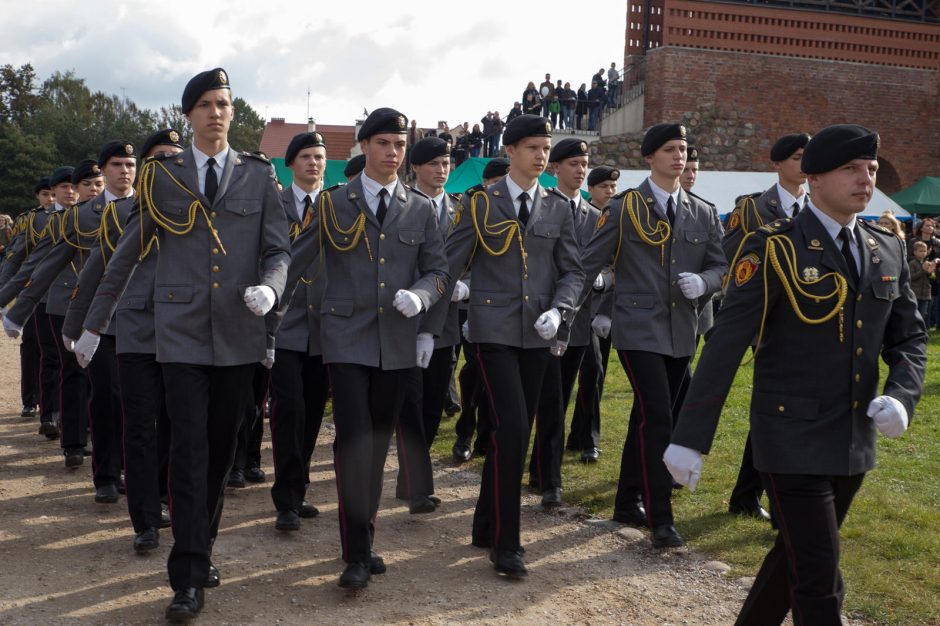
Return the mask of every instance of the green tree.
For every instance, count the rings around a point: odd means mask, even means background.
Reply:
[[[0,67],[0,120],[20,124],[39,106],[41,98],[35,93],[36,87],[35,82],[36,78],[34,70],[30,64],[26,64],[17,69],[8,64]]]
[[[255,151],[259,149],[261,140],[265,125],[264,119],[241,97],[236,97],[233,102],[235,111],[228,138],[229,143],[234,149],[242,151]]]
[[[0,122],[0,162],[3,166],[0,170],[0,212],[14,216],[36,205],[33,189],[38,179],[48,175],[58,163],[54,142],[50,136],[26,135],[18,125],[8,122]]]
[[[168,107],[161,107],[159,114],[157,116],[157,125],[158,129],[171,128],[175,129],[180,135],[180,145],[187,146],[192,142],[192,132],[190,127],[188,121],[182,111],[181,105],[177,104],[173,104]]]

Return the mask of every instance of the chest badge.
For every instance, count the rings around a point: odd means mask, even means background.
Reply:
[[[819,280],[819,272],[818,268],[809,266],[811,267],[805,267],[802,272],[804,281],[810,282],[814,282]]]
[[[880,257],[873,255],[871,259],[872,263],[875,264],[879,264],[881,261]]]

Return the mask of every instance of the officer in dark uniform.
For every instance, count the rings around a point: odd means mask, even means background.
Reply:
[[[770,497],[779,534],[763,563],[739,615],[737,624],[779,625],[790,610],[795,625],[839,624],[844,588],[838,565],[839,528],[866,473],[875,466],[876,430],[889,437],[899,437],[907,427],[924,384],[927,333],[912,292],[903,242],[887,230],[855,218],[870,201],[876,183],[878,135],[859,125],[836,125],[823,129],[806,144],[801,169],[807,174],[812,198],[796,217],[773,220],[746,237],[733,268],[721,312],[705,348],[664,460],[676,480],[694,489],[700,477],[703,454],[709,451],[722,408],[743,354],[757,335],[750,417],[754,461]],[[879,355],[889,368],[883,389],[879,395]]]
[[[730,263],[737,253],[743,237],[763,225],[782,218],[794,217],[806,204],[807,196],[802,186],[807,178],[800,168],[803,151],[811,136],[805,133],[783,135],[773,145],[770,152],[770,159],[778,173],[778,183],[763,192],[741,196],[729,217],[725,236],[721,244]],[[760,476],[754,466],[751,439],[747,437],[736,482],[729,499],[729,513],[769,520],[770,515],[761,504],[762,484]]]
[[[472,544],[491,549],[491,560],[498,572],[514,578],[528,574],[521,555],[520,532],[521,478],[529,440],[529,426],[537,409],[539,394],[556,333],[564,320],[570,320],[583,279],[570,204],[561,194],[541,188],[537,180],[547,163],[551,145],[551,122],[534,115],[521,115],[508,124],[502,138],[511,162],[508,176],[486,189],[463,197],[446,245],[452,275],[460,276],[466,268],[473,272],[468,319],[469,339],[474,342],[493,425],[492,445],[486,456],[479,497],[474,515]],[[442,329],[449,309],[446,301],[431,310],[432,328]],[[444,296],[450,299],[455,281]]]
[[[175,595],[165,614],[171,620],[190,619],[199,613],[204,602],[203,588],[220,582],[209,557],[221,516],[223,488],[233,457],[246,397],[256,364],[268,358],[264,315],[276,304],[283,290],[289,258],[288,226],[270,162],[249,153],[239,153],[228,147],[228,129],[234,114],[228,77],[224,69],[216,68],[193,76],[182,93],[182,110],[193,126],[194,146],[174,156],[158,155],[144,164],[139,174],[141,191],[86,317],[85,329],[75,345],[76,354],[89,361],[147,244],[156,233],[159,243],[154,292],[157,361],[161,363],[171,427],[170,472],[171,513],[174,541],[168,560],[169,579]]]
[[[418,316],[443,295],[449,278],[438,222],[429,199],[402,185],[396,174],[405,156],[407,119],[390,107],[373,110],[362,126],[357,137],[366,160],[365,169],[347,185],[321,193],[314,224],[305,229],[292,244],[288,283],[292,288],[307,271],[323,266],[327,272],[322,302],[320,337],[331,385],[336,436],[333,455],[337,481],[342,557],[347,565],[338,582],[344,588],[366,587],[372,574],[384,573],[386,565],[373,550],[374,526],[381,494],[385,461],[392,431],[402,406],[408,373],[416,364],[425,368],[433,351],[433,335],[425,329],[426,315],[419,326]]]
[[[720,247],[721,229],[716,213],[709,205],[683,191],[678,180],[686,162],[686,130],[681,124],[661,123],[648,129],[640,148],[651,168],[651,176],[638,187],[615,196],[598,222],[596,233],[581,256],[586,274],[593,277],[614,258],[614,306],[612,320],[613,343],[635,394],[622,460],[614,514],[614,520],[651,527],[653,545],[660,548],[680,546],[685,542],[674,527],[671,503],[672,482],[661,460],[672,429],[672,408],[689,361],[694,352],[699,300],[719,290],[728,266]],[[582,291],[583,298],[592,287],[589,283]]]

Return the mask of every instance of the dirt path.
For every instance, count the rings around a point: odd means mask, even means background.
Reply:
[[[207,591],[202,624],[546,624],[731,624],[750,581],[727,580],[716,565],[687,550],[660,553],[652,550],[645,536],[612,522],[588,519],[575,508],[552,514],[541,511],[536,496],[526,495],[523,508],[523,539],[530,576],[520,583],[497,578],[484,551],[470,546],[470,524],[479,478],[475,472],[435,462],[436,486],[444,504],[435,514],[412,516],[401,503],[386,495],[382,500],[375,546],[388,565],[388,574],[374,577],[367,590],[351,596],[336,586],[340,569],[335,493],[330,456],[332,423],[325,423],[314,459],[310,498],[321,510],[320,518],[304,521],[300,532],[286,534],[275,531],[268,483],[227,492],[222,528],[213,559],[223,575],[221,587]],[[94,503],[89,463],[76,470],[65,470],[58,444],[36,434],[37,420],[19,418],[17,343],[3,337],[0,346],[0,476],[0,624],[56,624],[63,623],[136,624],[160,623],[170,595],[164,563],[173,538],[168,529],[161,532],[162,547],[147,556],[135,556],[123,497],[115,506]],[[394,495],[395,459],[391,454],[384,493]],[[268,436],[263,449],[264,469],[273,477]]]

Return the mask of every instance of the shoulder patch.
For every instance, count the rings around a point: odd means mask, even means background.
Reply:
[[[595,232],[600,231],[607,222],[609,218],[610,212],[609,207],[602,210],[600,216],[599,216],[594,228]]]
[[[745,255],[738,260],[733,270],[735,283],[736,287],[741,287],[751,280],[756,273],[761,262],[757,254],[752,252]]]
[[[732,211],[729,216],[727,221],[726,232],[732,232],[740,228],[741,224],[741,212],[742,210],[740,206],[736,206]]]

